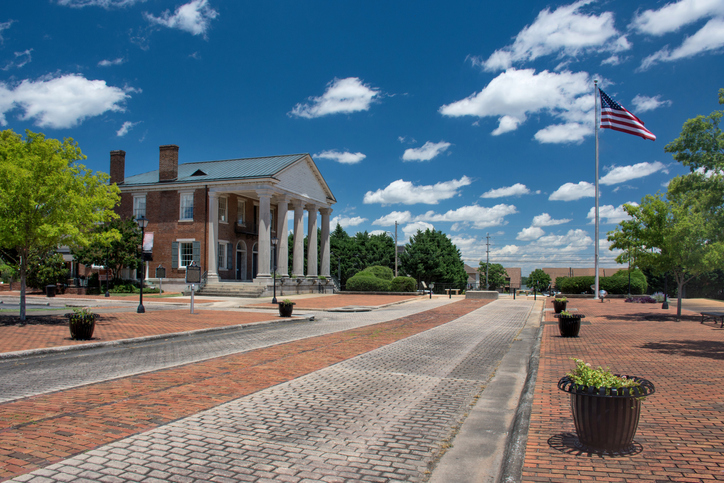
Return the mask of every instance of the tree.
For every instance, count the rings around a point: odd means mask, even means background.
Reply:
[[[20,319],[25,320],[25,299],[28,262],[31,255],[49,251],[61,245],[75,246],[89,244],[89,231],[97,223],[103,223],[117,216],[112,209],[119,201],[119,189],[114,185],[108,185],[108,174],[94,173],[76,162],[85,158],[76,142],[69,138],[63,140],[48,139],[41,133],[26,132],[25,139],[11,130],[0,131],[0,248],[15,249],[18,255],[21,286]]]
[[[536,269],[528,275],[526,286],[531,288],[535,288],[540,291],[546,288],[550,285],[551,281],[551,277],[541,269]]]
[[[48,285],[57,285],[66,283],[69,273],[62,255],[54,250],[46,253],[41,253],[35,254],[30,257],[28,262],[27,285],[31,287],[43,289]]]
[[[505,287],[507,277],[507,273],[504,267],[500,264],[491,264],[481,261],[478,270],[480,273],[481,284],[484,283],[486,276],[486,267],[487,269],[487,277],[488,285],[486,290],[496,290]]]
[[[75,247],[72,251],[74,257],[77,262],[86,265],[107,266],[113,279],[120,279],[120,271],[124,268],[135,269],[140,267],[140,255],[139,248],[141,244],[141,232],[136,222],[130,218],[112,220],[104,224],[95,226],[92,230],[92,240],[89,245],[82,247]]]
[[[701,209],[696,193],[682,193],[672,194],[668,197],[659,193],[643,197],[640,205],[625,204],[623,208],[632,219],[621,221],[614,232],[609,232],[608,240],[612,242],[610,249],[623,249],[635,245],[638,250],[638,266],[652,270],[655,273],[672,273],[677,285],[677,319],[681,314],[681,301],[684,285],[698,275],[720,266],[724,257],[724,243],[715,239],[719,235],[716,227],[706,221],[710,213]],[[618,256],[616,261],[621,263],[622,254]]]
[[[457,288],[464,289],[467,281],[467,275],[459,250],[445,234],[439,231],[427,229],[423,232],[419,230],[410,239],[405,247],[405,251],[400,257],[401,271],[416,279],[418,283],[424,281],[428,286],[431,282],[449,284]]]

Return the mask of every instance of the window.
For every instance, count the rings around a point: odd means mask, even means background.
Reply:
[[[225,197],[220,197],[218,201],[218,213],[220,222],[228,222],[228,212],[227,208],[228,204],[228,199]]]
[[[229,243],[221,240],[218,244],[218,270],[232,270],[232,245]]]
[[[245,200],[238,199],[237,202],[237,221],[240,226],[244,226],[245,224],[245,220],[246,204]]]
[[[180,267],[185,267],[189,265],[193,262],[193,242],[179,242],[179,261]]]
[[[180,221],[193,221],[193,207],[194,197],[193,193],[180,193]]]
[[[134,218],[138,219],[142,216],[146,216],[146,195],[141,195],[139,196],[134,196],[133,201],[133,214]]]

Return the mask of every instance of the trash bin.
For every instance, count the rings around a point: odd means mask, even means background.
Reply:
[[[56,285],[47,285],[46,288],[46,293],[47,297],[54,297],[56,293]]]

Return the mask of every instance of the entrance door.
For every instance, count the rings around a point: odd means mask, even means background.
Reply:
[[[242,241],[238,241],[236,249],[236,280],[248,280],[247,267],[247,259],[246,244]]]

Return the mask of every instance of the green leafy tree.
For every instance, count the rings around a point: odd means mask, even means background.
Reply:
[[[94,173],[78,162],[85,158],[77,144],[70,137],[64,140],[46,139],[43,134],[26,131],[25,139],[11,130],[0,131],[0,248],[17,250],[21,285],[20,319],[25,321],[26,283],[29,258],[35,254],[47,252],[61,245],[73,246],[86,245],[90,242],[89,232],[96,223],[103,223],[117,216],[112,210],[119,200],[119,189],[114,185],[108,185],[108,174]]]
[[[610,249],[622,249],[638,243],[638,266],[650,269],[656,273],[670,272],[676,281],[678,298],[677,309],[677,317],[681,316],[681,299],[684,286],[688,281],[705,272],[720,266],[724,257],[724,244],[716,239],[716,227],[706,223],[709,213],[699,208],[696,193],[675,194],[668,197],[658,194],[645,196],[639,205],[625,204],[624,209],[632,219],[621,221],[614,232],[609,232],[608,240],[612,242]],[[621,254],[616,261],[621,263]]]
[[[81,247],[75,247],[72,252],[77,262],[86,265],[107,266],[110,272],[110,276],[114,279],[120,279],[120,271],[124,268],[135,269],[140,267],[140,258],[141,232],[136,222],[130,218],[112,220],[104,224],[95,226],[92,230],[91,236],[92,240],[89,245]]]
[[[481,261],[479,265],[478,271],[480,274],[481,285],[485,284],[486,274],[486,267],[487,269],[487,274],[488,286],[485,290],[497,290],[506,286],[507,273],[505,269],[501,264],[493,263],[489,264],[485,262]]]
[[[530,288],[535,288],[536,286],[539,291],[543,290],[549,286],[551,281],[551,277],[541,269],[537,269],[530,273],[528,277],[526,286]]]
[[[430,282],[449,284],[456,288],[464,289],[467,281],[467,275],[459,250],[443,232],[428,229],[423,232],[419,230],[405,246],[405,251],[400,257],[400,265],[403,272],[416,279],[418,283],[423,281],[429,286]]]
[[[26,283],[30,287],[42,289],[49,285],[58,285],[66,283],[69,275],[69,273],[62,255],[54,251],[44,253],[33,254],[28,261],[28,270]]]

